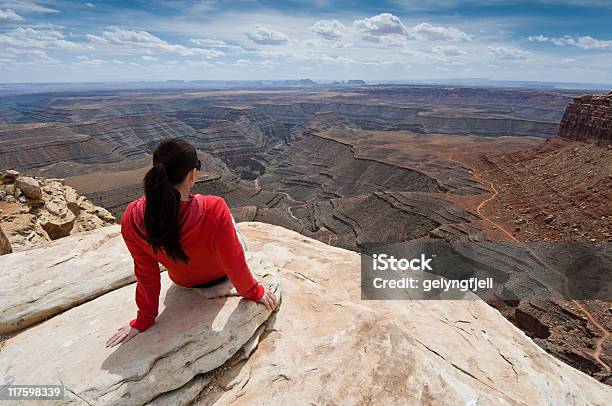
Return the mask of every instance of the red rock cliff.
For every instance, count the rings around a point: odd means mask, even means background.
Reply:
[[[560,125],[559,136],[565,138],[577,140],[596,139],[612,142],[612,91],[607,95],[586,95],[575,98],[568,106],[563,117]]]

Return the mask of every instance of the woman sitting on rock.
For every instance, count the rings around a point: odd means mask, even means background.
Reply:
[[[134,262],[134,270],[137,280],[136,291],[137,317],[118,330],[106,343],[107,348],[128,340],[152,326],[158,314],[159,297],[161,288],[159,263],[163,263],[172,282],[185,287],[203,287],[210,286],[229,278],[239,294],[248,299],[262,303],[270,310],[275,310],[277,302],[275,295],[256,281],[246,263],[244,242],[226,203],[221,197],[211,195],[191,194],[191,189],[195,183],[197,174],[201,167],[195,148],[186,141],[179,139],[168,139],[159,143],[153,154],[153,166],[144,177],[144,196],[128,204],[121,222],[121,233]]]

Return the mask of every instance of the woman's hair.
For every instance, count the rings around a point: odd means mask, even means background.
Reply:
[[[181,196],[175,185],[181,183],[189,172],[194,168],[200,169],[200,163],[195,148],[187,141],[176,138],[162,140],[153,151],[153,166],[146,174],[143,181],[146,200],[144,220],[147,235],[146,239],[155,253],[161,248],[165,249],[166,255],[176,262],[181,261],[186,263],[190,260],[180,245],[179,209]]]

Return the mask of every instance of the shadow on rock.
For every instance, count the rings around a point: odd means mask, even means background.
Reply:
[[[234,295],[230,284],[224,283],[210,288],[185,288],[173,283],[168,289],[163,302],[164,308],[157,318],[155,323],[150,329],[119,346],[102,364],[102,368],[114,374],[121,375],[123,371],[133,371],[134,364],[142,363],[144,358],[151,359],[151,355],[155,355],[155,361],[146,369],[145,374],[151,371],[157,362],[195,343],[202,349],[194,356],[202,356],[217,349],[219,345],[218,340],[213,337],[222,337],[225,325],[233,319],[240,316],[234,314],[245,311],[242,299],[231,315],[226,317],[227,321],[224,325],[214,324],[229,297]],[[201,346],[210,346],[205,350]]]

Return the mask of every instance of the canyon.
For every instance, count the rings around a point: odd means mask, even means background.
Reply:
[[[529,243],[541,241],[612,241],[612,191],[611,104],[611,95],[582,95],[578,91],[430,86],[357,86],[349,88],[308,88],[190,91],[135,90],[131,91],[61,92],[6,96],[0,99],[0,170],[14,169],[32,177],[58,179],[119,220],[127,203],[142,196],[142,178],[150,166],[152,151],[160,140],[171,137],[185,138],[196,147],[203,167],[193,192],[223,196],[238,221],[272,224],[332,246],[357,252],[368,242],[391,243],[423,239],[467,241],[485,251],[484,240],[511,242],[518,249]],[[498,300],[489,303],[544,350],[604,383],[612,384],[609,301],[550,300]],[[510,249],[496,254],[504,261],[518,257]]]
[[[578,97],[570,103],[562,120],[558,135],[534,148],[496,156],[482,156],[476,161],[482,176],[497,185],[498,198],[487,207],[485,213],[509,233],[509,238],[520,244],[536,241],[555,242],[612,242],[612,146],[611,142],[612,96],[611,92],[606,95],[589,95]],[[610,372],[612,347],[610,339],[610,298],[606,300],[567,301],[528,300],[517,302],[493,303],[510,320],[529,334],[543,348],[570,364],[611,384]],[[605,280],[609,287],[611,274],[607,273]]]

